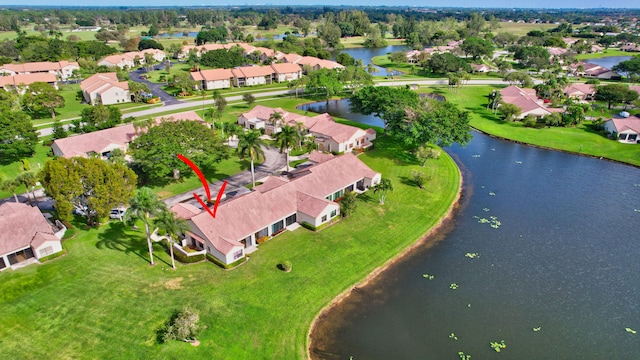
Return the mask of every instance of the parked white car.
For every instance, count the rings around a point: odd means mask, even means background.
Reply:
[[[110,211],[110,216],[109,214],[110,219],[115,219],[122,220],[123,217],[126,210],[124,209],[115,208]]]

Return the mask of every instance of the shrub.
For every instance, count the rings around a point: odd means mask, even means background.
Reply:
[[[46,262],[59,257],[66,254],[68,250],[64,249],[62,251],[46,256],[39,259],[40,262]]]
[[[179,251],[174,251],[174,258],[180,262],[184,264],[187,264],[199,262],[205,260],[205,255],[201,254],[190,256],[184,254]],[[167,252],[169,251],[168,244],[165,240],[160,243]]]
[[[30,171],[31,169],[30,164],[28,160],[29,159],[22,159],[21,162],[22,162],[22,166],[24,171]]]
[[[199,317],[198,313],[191,310],[186,306],[182,311],[175,311],[170,319],[165,326],[163,330],[160,331],[159,338],[162,342],[167,342],[171,340],[178,340],[190,342],[196,340],[196,336],[202,328],[198,323],[199,321]]]
[[[292,263],[289,261],[285,261],[281,263],[280,266],[281,269],[286,272],[290,272],[292,269]]]

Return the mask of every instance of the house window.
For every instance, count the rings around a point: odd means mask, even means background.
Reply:
[[[633,142],[631,141],[636,141],[637,139],[637,134],[629,134],[627,140],[628,141]]]
[[[337,210],[334,209],[331,213],[330,216],[330,218],[332,218],[336,216],[337,214]]]
[[[239,251],[235,252],[233,256],[234,260],[236,260],[242,257],[243,253],[242,249],[241,251],[240,249]]]
[[[626,140],[627,138],[627,134],[620,134],[619,136],[619,140]]]
[[[0,257],[0,269],[4,269],[6,266],[5,262],[3,257]]]
[[[285,221],[281,220],[272,225],[272,234],[276,233],[280,231],[284,228],[284,222]]]
[[[321,218],[321,222],[323,223],[327,221],[327,215],[325,215]]]
[[[53,254],[53,247],[51,246],[49,246],[44,248],[39,251],[40,255],[40,257],[43,257],[48,255]]]
[[[296,214],[293,214],[285,219],[285,223],[287,227],[288,226],[296,222],[297,220]]]
[[[343,190],[340,190],[338,191],[333,194],[333,198],[334,200],[340,198],[343,194]]]

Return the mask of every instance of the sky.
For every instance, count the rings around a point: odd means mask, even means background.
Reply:
[[[232,5],[328,5],[335,6],[339,5],[358,6],[399,6],[454,7],[501,8],[640,8],[640,1],[636,0],[537,0],[533,1],[515,0],[407,0],[400,2],[395,2],[387,0],[214,0],[125,0],[105,0],[98,2],[83,0],[0,0],[0,6],[7,5],[34,6],[198,6],[202,5],[209,6]]]

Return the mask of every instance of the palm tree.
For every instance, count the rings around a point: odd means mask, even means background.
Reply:
[[[260,138],[261,134],[255,130],[249,130],[249,131],[238,134],[239,141],[238,142],[238,146],[236,151],[243,157],[248,154],[250,158],[251,164],[252,183],[252,187],[255,187],[255,180],[254,161],[264,156],[264,152],[262,148],[264,144],[263,140]]]
[[[132,219],[136,219],[140,220],[144,223],[150,257],[150,265],[154,265],[153,256],[150,227],[150,219],[159,214],[162,210],[166,209],[165,203],[159,200],[156,194],[149,187],[142,187],[136,191],[134,196],[130,201],[130,208],[125,212],[124,219],[126,223],[130,223]]]
[[[16,190],[20,185],[21,184],[14,179],[6,179],[0,183],[0,190],[7,191],[11,191],[13,194],[16,203],[20,202],[19,201],[16,192]]]
[[[154,225],[160,228],[165,230],[170,252],[171,259],[172,263],[172,268],[176,269],[174,257],[173,248],[174,239],[177,239],[180,233],[184,233],[190,229],[186,221],[183,219],[175,216],[173,212],[165,208],[158,214],[158,216],[154,221]]]
[[[386,178],[381,178],[380,183],[376,184],[378,185],[373,186],[373,191],[378,194],[379,201],[380,205],[384,205],[385,200],[388,192],[393,192],[393,187],[390,179]]]
[[[295,128],[298,134],[298,144],[301,151],[302,151],[302,140],[303,140],[306,133],[307,133],[307,129],[304,123],[299,121],[296,121],[295,126]]]
[[[30,204],[32,199],[28,196],[31,188],[31,193],[33,197],[33,200],[36,201],[36,198],[35,193],[33,189],[38,181],[38,179],[37,175],[33,172],[26,172],[21,174],[17,177],[15,181],[17,182],[25,185],[27,193],[27,197],[29,201]]]
[[[278,128],[278,124],[283,120],[283,114],[277,111],[274,111],[269,117],[268,121],[269,125],[273,126],[273,130],[272,133],[277,133],[276,129]]]
[[[286,124],[275,136],[276,142],[279,145],[281,154],[284,149],[286,151],[286,155],[287,171],[291,170],[290,169],[289,162],[289,154],[290,150],[298,141],[299,135],[295,128]]]

